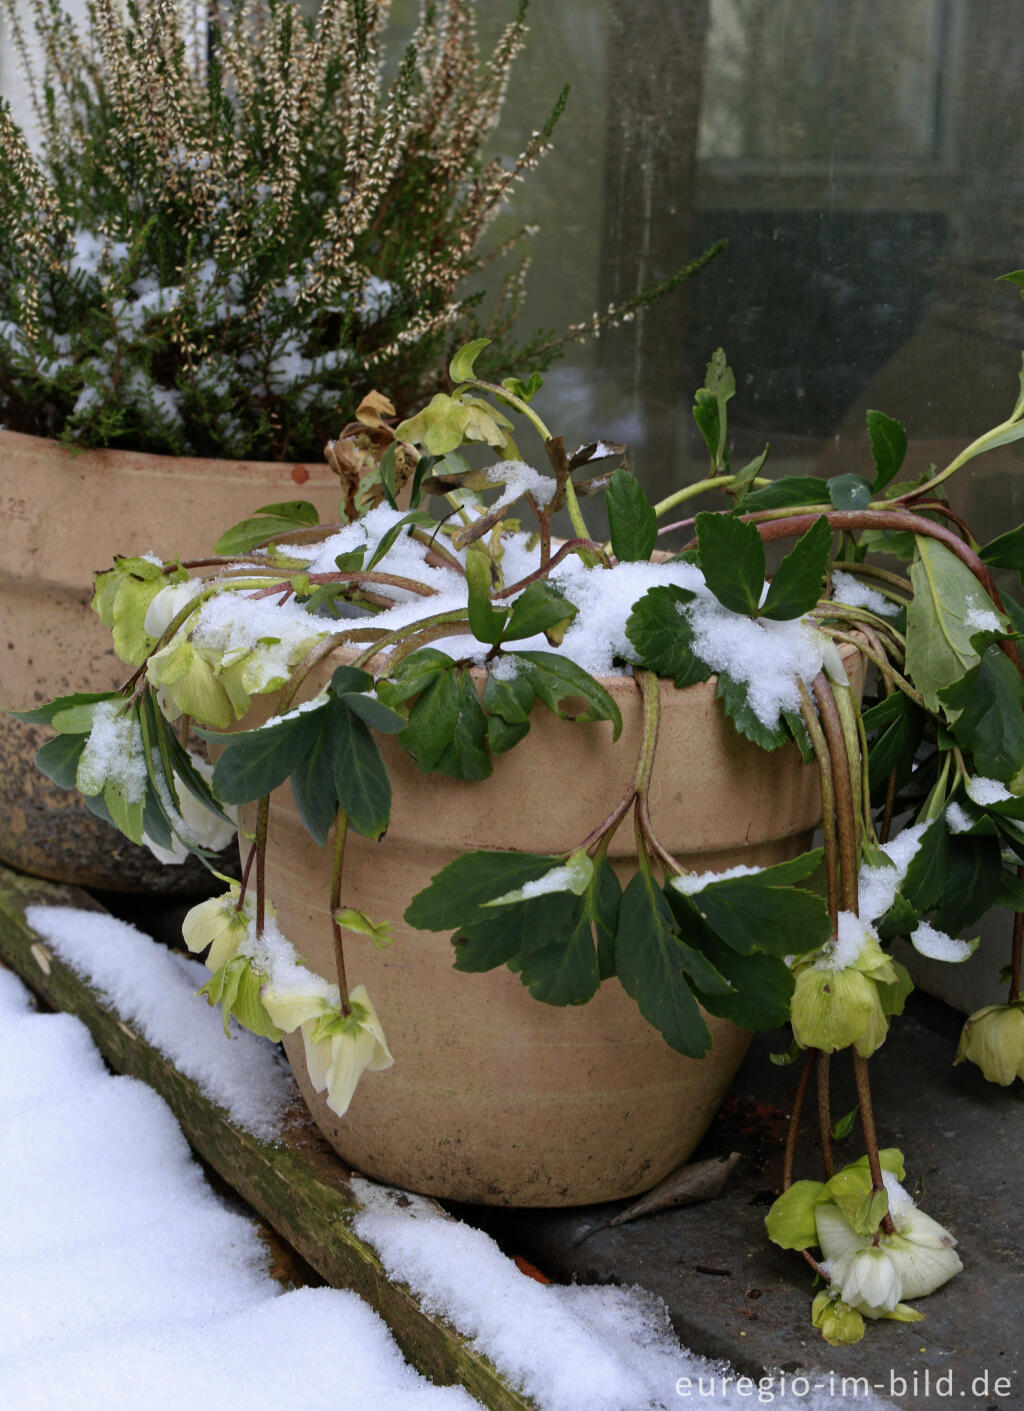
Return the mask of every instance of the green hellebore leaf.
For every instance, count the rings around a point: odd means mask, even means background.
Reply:
[[[824,945],[830,937],[831,928],[826,905],[822,898],[794,887],[794,883],[809,876],[821,862],[822,850],[814,850],[790,862],[749,875],[708,882],[698,893],[688,894],[684,879],[673,884],[673,890],[691,896],[693,904],[723,942],[743,956],[759,950],[780,958],[792,954],[801,954]]]
[[[790,741],[790,732],[783,718],[773,727],[767,726],[755,712],[750,702],[749,687],[745,682],[738,680],[725,671],[720,671],[717,678],[716,697],[721,701],[725,712],[738,732],[765,750],[775,750]]]
[[[871,491],[876,495],[893,480],[903,464],[907,449],[907,434],[901,423],[879,411],[869,410],[865,415],[876,474]]]
[[[755,525],[723,513],[704,512],[696,516],[696,525],[700,560],[707,587],[723,605],[733,612],[752,617],[757,615],[765,578],[765,557],[763,543]]]
[[[333,765],[338,731],[345,729],[346,719],[345,706],[333,696],[323,708],[308,712],[313,721],[293,743],[296,751],[303,749],[290,773],[290,788],[300,818],[308,833],[320,846],[324,846],[337,814],[338,798]]]
[[[570,893],[577,896],[584,895],[591,887],[594,876],[594,865],[585,850],[578,850],[567,859],[536,880],[494,898],[484,904],[488,908],[508,905],[524,901],[546,893]]]
[[[780,478],[769,485],[750,491],[743,500],[743,513],[752,513],[765,510],[820,505],[827,506],[831,504],[827,481],[816,477],[789,476]]]
[[[214,768],[213,784],[215,793],[224,803],[237,804],[253,801],[270,793],[300,768],[309,755],[316,751],[327,708],[326,701],[323,706],[272,722],[250,731],[222,734],[205,730],[197,731],[204,738],[225,747]]]
[[[690,1057],[702,1057],[710,1045],[710,1036],[691,984],[692,979],[710,991],[728,992],[728,984],[708,961],[682,940],[668,900],[641,869],[632,878],[622,895],[615,945],[615,969],[624,989],[636,1002],[646,1020],[661,1032],[669,1046]]]
[[[957,835],[949,838],[942,891],[933,913],[936,927],[954,937],[972,925],[994,905],[1000,887],[1002,866],[999,839],[993,836],[975,835]]]
[[[924,699],[929,710],[938,711],[941,705],[940,692],[953,685],[979,662],[979,655],[971,643],[976,627],[969,626],[966,619],[972,613],[990,613],[994,609],[991,600],[973,573],[951,551],[930,538],[916,535],[917,554],[909,572],[915,595],[907,610],[907,637],[906,670]]]
[[[611,720],[613,728],[613,740],[618,739],[622,726],[621,714],[614,700],[595,678],[569,659],[552,653],[524,651],[511,654],[530,683],[537,697],[560,718],[583,722]],[[565,709],[567,702],[582,700],[585,708],[581,711]]]
[[[596,910],[589,892],[578,898],[568,893],[558,893],[526,903],[521,909],[530,913],[529,919],[524,918],[524,939],[517,956],[511,957],[509,963],[519,972],[521,981],[535,999],[554,1006],[580,1005],[590,1000],[600,985],[601,978],[594,936]]]
[[[621,466],[615,470],[605,494],[605,503],[608,516],[612,551],[619,562],[649,560],[657,539],[657,517],[640,484],[630,472]]]
[[[451,381],[455,384],[472,381],[474,377],[474,364],[477,357],[482,350],[490,344],[492,340],[488,338],[481,338],[470,341],[459,348],[449,364],[449,374]]]
[[[977,774],[1008,783],[1024,766],[1024,685],[1017,670],[1005,653],[995,646],[989,646],[975,666],[960,678],[938,692],[939,699],[952,720],[951,730],[959,746],[972,756]]]
[[[430,884],[413,898],[405,913],[405,919],[410,926],[421,930],[448,931],[493,919],[486,907],[491,900],[540,877],[561,863],[558,856],[529,854],[517,852],[475,851],[462,854],[433,877]]]
[[[502,636],[503,641],[520,640],[570,623],[577,616],[578,608],[566,599],[559,588],[551,582],[543,580],[532,583],[513,601],[511,613]]]
[[[861,476],[854,474],[832,476],[827,482],[829,497],[834,508],[847,511],[864,509],[869,505],[873,497],[871,484]]]
[[[831,1133],[833,1140],[840,1142],[850,1135],[859,1113],[860,1109],[858,1104],[839,1119],[834,1125]]]
[[[811,610],[817,603],[822,593],[831,549],[833,534],[827,519],[821,515],[798,540],[791,551],[785,556],[772,580],[758,616],[774,620],[792,620]]]
[[[704,387],[696,392],[693,414],[711,457],[713,471],[717,473],[728,467],[727,438],[727,403],[735,393],[735,379],[732,371],[727,365],[724,349],[718,348],[707,365]]]
[[[512,675],[495,675],[493,668],[489,673],[483,692],[482,704],[487,717],[487,741],[492,754],[498,754],[514,746],[529,731],[529,716],[535,700],[535,693],[529,677],[517,671]]]
[[[800,1250],[817,1246],[818,1239],[813,1207],[823,1198],[825,1190],[823,1183],[809,1180],[801,1180],[794,1183],[773,1203],[764,1221],[769,1239],[783,1249]]]
[[[222,534],[215,545],[215,553],[227,557],[244,555],[265,542],[284,537],[298,529],[316,526],[319,522],[319,515],[315,506],[309,502],[297,500],[269,505],[257,509],[253,515],[236,524]]]
[[[370,572],[385,557],[404,529],[417,526],[432,526],[437,523],[432,516],[424,511],[412,510],[386,532],[378,543],[365,567],[365,571]],[[397,442],[392,445],[397,446]]]
[[[688,619],[680,610],[696,596],[690,591],[674,585],[652,588],[634,604],[626,624],[626,635],[639,654],[641,665],[663,677],[671,677],[679,690],[707,680],[713,672],[693,651],[693,631]]]
[[[1019,526],[997,537],[978,551],[982,561],[992,568],[1016,570],[1020,574],[1024,569],[1024,524]]]
[[[83,734],[60,735],[41,746],[37,751],[34,758],[35,766],[48,778],[64,790],[75,789],[79,764],[87,742],[87,737]]]
[[[391,802],[391,786],[386,767],[377,744],[363,720],[342,706],[333,723],[333,774],[337,798],[355,831],[374,840],[379,839],[386,830],[390,816]]]
[[[68,719],[60,733],[87,733],[92,727],[92,714],[78,713],[77,707],[89,707],[101,701],[121,699],[119,691],[94,693],[77,693],[57,698],[41,706],[25,711],[4,711],[7,715],[26,722],[53,725],[55,718],[68,712]]]
[[[469,622],[474,635],[478,641],[494,646],[500,642],[509,614],[508,608],[495,609],[491,602],[491,593],[493,586],[490,557],[484,552],[472,550],[466,554],[465,570],[467,579]]]

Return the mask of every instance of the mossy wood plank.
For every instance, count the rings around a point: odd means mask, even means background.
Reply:
[[[269,1145],[235,1124],[162,1054],[137,1034],[105,1001],[54,954],[26,923],[25,908],[32,904],[67,905],[99,910],[95,901],[77,889],[26,877],[0,866],[0,958],[51,1006],[81,1018],[112,1068],[150,1084],[167,1102],[193,1147],[331,1286],[354,1289],[383,1316],[409,1362],[438,1384],[458,1383],[493,1411],[527,1411],[535,1404],[507,1384],[499,1372],[445,1321],[426,1312],[407,1287],[389,1281],[374,1250],[354,1234],[351,1221],[359,1207],[348,1185],[349,1172],[317,1132],[300,1100],[286,1117],[278,1143]]]

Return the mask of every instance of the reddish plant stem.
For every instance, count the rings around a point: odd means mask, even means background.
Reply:
[[[832,766],[840,877],[840,892],[843,910],[858,914],[858,865],[856,823],[853,793],[850,775],[851,763],[848,758],[840,715],[827,679],[822,672],[815,680],[812,688],[818,707],[821,724],[827,743]]]
[[[807,1052],[802,1072],[794,1095],[784,1151],[782,1184],[784,1191],[789,1189],[792,1184],[797,1135],[802,1110],[817,1050],[812,1049]]]
[[[822,823],[824,846],[828,912],[833,932],[836,928],[838,911],[837,866],[838,859],[835,814],[835,798],[832,763],[827,742],[812,701],[803,683],[799,682],[802,716],[812,742],[819,771],[819,784],[822,806]]]
[[[266,905],[266,856],[269,816],[270,797],[266,794],[258,803],[255,843],[256,858],[255,862],[256,874],[256,935],[261,936],[264,928]]]
[[[545,577],[548,571],[568,555],[581,548],[593,550],[597,553],[603,553],[602,546],[589,539],[575,538],[565,542],[550,558],[547,564],[515,583],[492,592],[492,598],[506,597],[521,590],[533,582]]]
[[[240,913],[243,909],[250,875],[257,850],[255,840],[249,850],[241,878],[239,898],[235,910]]]
[[[816,1070],[819,1132],[826,1181],[830,1179],[834,1173],[834,1165],[831,1130],[830,1101],[830,1054],[818,1050]]]
[[[885,804],[879,832],[879,841],[884,844],[889,838],[894,812],[897,787],[897,774],[895,769],[890,772],[887,782]]]
[[[867,1059],[854,1051],[853,1058],[855,1079],[860,1109],[860,1113],[873,1189],[877,1191],[884,1190],[884,1186],[879,1158],[879,1149],[875,1124]],[[896,1232],[891,1216],[888,1212],[883,1219],[882,1226],[887,1234],[891,1235]]]

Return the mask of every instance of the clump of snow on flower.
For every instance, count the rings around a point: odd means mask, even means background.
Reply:
[[[249,688],[257,691],[276,681],[286,679],[291,663],[328,633],[303,607],[292,601],[281,603],[268,598],[256,598],[235,592],[224,592],[209,598],[197,612],[191,637],[196,647],[210,649],[220,654],[222,659],[234,656],[236,660],[259,646],[258,674]]]
[[[899,615],[900,607],[880,593],[852,575],[839,571],[834,571],[832,577],[833,597],[838,602],[851,607],[861,606],[880,616],[892,617]]]
[[[834,945],[827,947],[815,964],[815,969],[836,971],[848,968],[856,963],[869,939],[878,940],[877,934],[864,919],[849,911],[839,911],[837,919],[837,933]]]
[[[872,866],[864,863],[860,868],[858,879],[859,909],[861,917],[867,921],[873,921],[883,916],[891,907],[909,866],[920,847],[922,838],[928,827],[928,823],[919,823],[905,829],[880,847],[893,865]]]

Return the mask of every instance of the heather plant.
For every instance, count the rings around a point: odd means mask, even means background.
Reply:
[[[87,25],[75,26],[55,0],[30,0],[27,25],[20,0],[0,0],[27,75],[40,142],[36,151],[0,101],[0,419],[9,429],[59,437],[80,446],[121,446],[185,454],[276,459],[314,458],[372,384],[385,388],[401,410],[439,386],[453,346],[481,333],[491,339],[489,365],[496,369],[523,357],[544,367],[564,343],[630,311],[687,277],[685,270],[624,306],[555,335],[542,332],[517,349],[510,339],[524,296],[527,260],[514,260],[488,309],[473,282],[488,261],[512,256],[525,230],[490,251],[482,244],[488,224],[545,153],[566,93],[510,163],[484,154],[501,114],[510,73],[526,37],[524,0],[488,56],[476,42],[473,0],[431,0],[390,81],[385,82],[387,0],[325,0],[314,22],[287,0],[227,0],[209,5],[168,0],[90,0]],[[33,39],[41,52],[41,72],[29,56]]]
[[[389,1067],[388,1018],[348,976],[373,947],[390,945],[392,918],[361,912],[346,897],[346,846],[352,834],[382,840],[391,817],[391,777],[378,738],[388,734],[423,773],[479,782],[527,735],[541,707],[616,742],[623,720],[607,678],[631,677],[643,710],[626,789],[553,854],[479,848],[458,855],[406,904],[407,926],[451,935],[454,969],[472,973],[507,966],[541,1004],[581,1005],[615,982],[674,1050],[696,1059],[708,1052],[708,1013],[753,1030],[790,1025],[791,1047],[777,1061],[799,1064],[779,1197],[766,1218],[770,1239],[801,1254],[821,1281],[810,1316],[830,1343],[857,1342],[870,1319],[920,1320],[910,1301],[935,1291],[962,1268],[953,1237],[907,1194],[903,1153],[879,1143],[868,1070],[914,985],[891,945],[901,938],[926,957],[958,965],[976,949],[975,924],[997,902],[1015,913],[1007,1000],[968,1019],[957,1055],[1005,1086],[1024,1074],[1024,667],[1024,605],[996,586],[994,570],[1024,573],[1024,526],[981,545],[945,500],[944,483],[981,452],[1024,438],[1024,383],[1007,419],[972,442],[944,469],[901,480],[907,433],[892,417],[869,411],[864,475],[766,478],[766,452],[739,470],[730,465],[728,415],[736,380],[719,350],[693,407],[709,456],[705,475],[651,505],[619,447],[595,440],[570,453],[533,406],[542,378],[491,380],[478,369],[483,339],[459,351],[450,368],[453,387],[401,421],[383,396],[368,396],[330,455],[344,482],[342,522],[323,526],[308,503],[272,504],[224,533],[212,559],[124,558],[97,577],[94,605],[132,673],[120,691],[63,698],[24,716],[58,732],[36,757],[41,769],[136,841],[208,854],[236,805],[256,805],[241,879],[190,912],[184,938],[212,972],[203,992],[224,1014],[269,1037],[301,1032],[311,1084],[343,1116],[363,1071]],[[762,750],[798,749],[818,773],[823,845],[771,866],[693,872],[664,844],[650,802],[661,720],[662,679],[682,691],[710,681],[730,727]],[[267,842],[275,791],[287,783],[303,826],[331,858],[329,912],[335,976],[315,975],[280,930],[268,890]],[[820,1172],[796,1180],[801,1113],[808,1090],[817,1093]],[[837,1122],[830,1111],[831,1066],[842,1057],[854,1070],[859,1104]],[[624,876],[610,864],[609,844],[623,825],[635,832],[635,862]],[[584,506],[603,492],[611,536],[603,544],[589,533]],[[672,512],[715,489],[727,496],[723,508],[672,521]],[[238,730],[255,695],[278,691],[272,717]],[[834,1152],[859,1117],[864,1154],[841,1165]],[[186,747],[194,731],[221,751],[213,770]],[[848,672],[859,653],[874,674],[863,701]],[[524,461],[519,441],[539,437],[545,470]],[[793,543],[769,579],[764,545]],[[565,509],[573,537],[555,541],[551,516]],[[331,674],[315,692],[309,675],[330,657]],[[655,552],[670,531],[682,536],[673,554]],[[687,758],[670,761],[685,789]],[[469,463],[486,447],[493,463]]]

